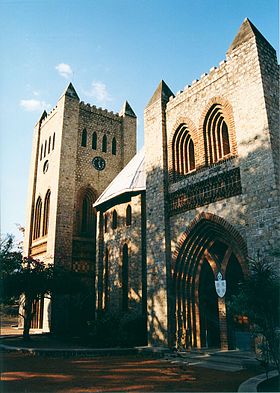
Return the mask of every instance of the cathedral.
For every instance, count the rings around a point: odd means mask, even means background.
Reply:
[[[248,259],[265,258],[274,263],[273,250],[279,249],[280,220],[279,213],[279,70],[275,50],[251,22],[245,19],[227,52],[225,59],[175,95],[164,81],[160,82],[144,111],[144,147],[136,154],[136,115],[127,100],[118,114],[84,103],[70,83],[50,113],[44,112],[35,127],[34,133],[30,174],[24,254],[74,271],[84,276],[93,294],[81,306],[75,301],[41,298],[32,326],[43,331],[61,332],[81,318],[93,319],[102,312],[124,313],[132,311],[146,320],[147,345],[192,348],[239,348],[248,322],[245,318],[233,321],[228,310],[228,302],[238,289],[238,282],[248,275]]]

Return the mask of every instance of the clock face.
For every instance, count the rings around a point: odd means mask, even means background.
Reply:
[[[102,157],[98,156],[96,157],[94,157],[92,161],[92,164],[95,169],[100,171],[104,169],[106,165],[106,163],[104,159]]]

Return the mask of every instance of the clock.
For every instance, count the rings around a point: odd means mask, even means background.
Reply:
[[[99,171],[103,170],[105,168],[106,164],[105,160],[101,157],[99,156],[92,158],[92,164],[95,169]]]

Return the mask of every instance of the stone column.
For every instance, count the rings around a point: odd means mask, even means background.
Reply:
[[[220,331],[220,335],[221,349],[226,350],[228,349],[227,328],[226,309],[225,297],[222,298],[218,297],[218,305],[219,319]]]

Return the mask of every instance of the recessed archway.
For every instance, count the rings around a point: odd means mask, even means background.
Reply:
[[[233,226],[223,219],[212,214],[204,213],[194,220],[184,233],[179,242],[173,257],[172,275],[174,292],[173,327],[173,338],[177,346],[198,348],[205,347],[229,348],[234,346],[233,335],[229,328],[229,319],[226,302],[235,291],[237,284],[247,272],[246,252],[246,245],[243,239]],[[218,297],[215,287],[215,283],[220,275],[221,280],[226,280],[228,287],[227,296]]]

